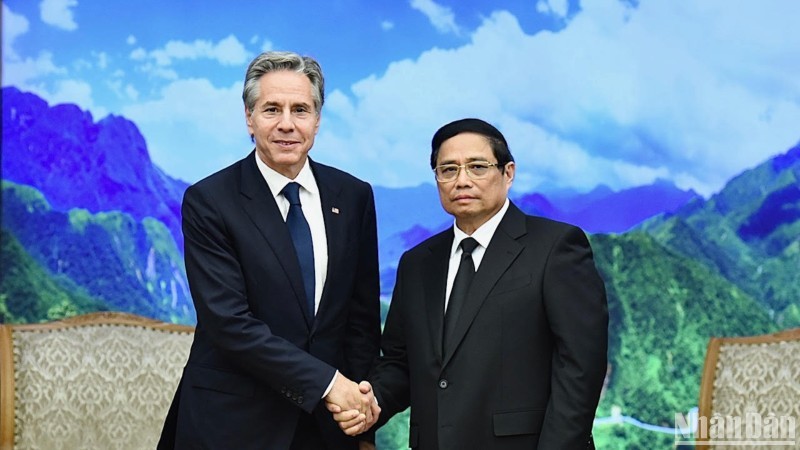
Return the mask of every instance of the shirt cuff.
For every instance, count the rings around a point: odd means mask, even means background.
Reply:
[[[324,392],[322,398],[324,399],[329,394],[332,389],[335,382],[339,374],[339,371],[337,370],[334,375],[327,388]]]

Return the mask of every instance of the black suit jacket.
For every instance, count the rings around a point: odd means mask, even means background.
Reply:
[[[328,246],[327,276],[316,318],[307,316],[301,274],[289,231],[251,152],[248,157],[186,189],[182,208],[186,269],[192,296],[197,312],[197,326],[191,352],[162,433],[160,448],[288,449],[300,415],[313,413],[331,449],[355,449],[356,441],[343,435],[320,399],[337,369],[351,380],[364,380],[377,355],[380,328],[377,238],[374,201],[371,186],[337,169],[310,161],[319,188]]]
[[[410,447],[428,450],[489,449],[580,449],[591,447],[591,429],[606,371],[608,314],[604,285],[596,270],[590,246],[584,232],[573,226],[524,214],[511,203],[486,250],[455,328],[450,348],[442,352],[442,322],[449,254],[454,235],[451,228],[434,236],[404,254],[398,266],[397,280],[382,339],[383,354],[370,377],[383,410],[381,422],[410,405]]]

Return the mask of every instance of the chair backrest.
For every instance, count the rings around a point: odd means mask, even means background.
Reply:
[[[754,446],[770,444],[767,448],[800,448],[800,328],[765,335],[742,337],[716,337],[709,339],[700,391],[696,440],[700,442],[703,448],[714,448],[710,444],[717,442],[721,448],[723,440],[730,445],[737,444]],[[745,448],[738,446],[729,448]]]
[[[105,312],[82,315],[60,321],[37,324],[0,325],[0,449],[154,449],[191,345],[194,327],[171,324],[124,313]]]

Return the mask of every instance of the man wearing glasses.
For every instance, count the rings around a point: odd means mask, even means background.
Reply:
[[[607,304],[603,280],[598,276],[587,237],[578,227],[524,214],[507,197],[515,175],[515,164],[504,136],[493,126],[479,119],[462,119],[441,127],[432,138],[431,162],[443,208],[455,218],[454,226],[414,247],[402,256],[397,272],[397,281],[382,338],[382,355],[370,378],[382,411],[379,424],[410,406],[410,447],[424,449],[574,449],[593,448],[591,429],[607,367]],[[334,415],[348,434],[364,430],[351,410]]]

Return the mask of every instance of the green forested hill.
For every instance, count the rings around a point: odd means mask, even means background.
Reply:
[[[653,425],[673,426],[675,413],[685,413],[697,404],[703,363],[709,337],[758,334],[777,330],[776,326],[763,306],[750,295],[701,262],[673,252],[644,232],[632,232],[622,235],[594,235],[592,241],[597,265],[606,283],[608,293],[610,325],[609,373],[598,416],[609,416],[615,406],[623,414]],[[608,426],[596,429],[599,448],[670,448],[674,436],[642,431],[631,427]]]
[[[40,192],[28,186],[3,181],[3,226],[9,230],[32,260],[54,279],[68,281],[104,304],[104,309],[130,312],[167,321],[190,323],[194,321],[194,312],[186,283],[182,257],[170,233],[163,224],[150,217],[138,222],[127,214],[113,211],[94,214],[82,209],[73,209],[66,213],[53,210]],[[14,282],[15,273],[10,272],[8,283]]]
[[[741,174],[732,180],[717,194],[706,201],[696,201],[667,217],[658,217],[643,224],[641,228],[674,252],[696,259],[718,273],[750,295],[766,309],[780,328],[800,327],[800,282],[796,281],[800,269],[800,145],[785,153]]]
[[[2,248],[3,261],[0,265],[0,323],[29,323],[60,319],[66,317],[91,312],[108,310],[103,302],[92,298],[68,279],[55,279],[28,255],[13,235],[3,228],[0,232],[0,244]]]

